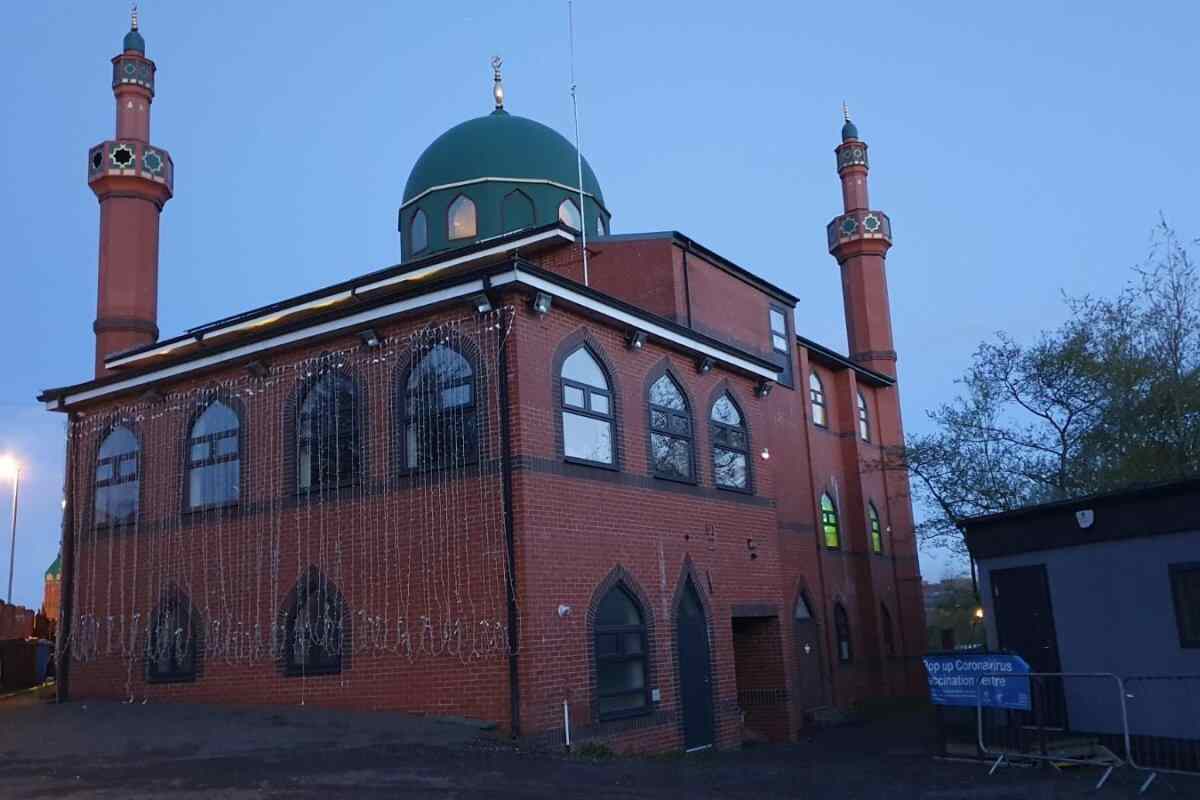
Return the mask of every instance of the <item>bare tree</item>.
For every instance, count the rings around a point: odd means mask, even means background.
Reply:
[[[959,381],[960,395],[929,413],[937,431],[910,437],[905,446],[884,454],[883,468],[909,470],[921,513],[918,531],[925,545],[965,552],[959,525],[964,518],[1098,492],[1136,483],[1172,479],[1200,473],[1200,276],[1186,246],[1163,220],[1155,229],[1150,255],[1136,270],[1132,282],[1114,298],[1067,298],[1068,321],[1025,346],[1003,333],[979,346],[965,375]]]

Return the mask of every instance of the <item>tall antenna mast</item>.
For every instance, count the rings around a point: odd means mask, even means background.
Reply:
[[[577,153],[577,170],[581,227],[581,241],[583,276],[584,285],[589,286],[586,210],[583,184],[581,140],[576,89],[573,13],[573,0],[568,0],[569,33],[570,53],[570,91],[573,111],[575,135],[575,141]]]

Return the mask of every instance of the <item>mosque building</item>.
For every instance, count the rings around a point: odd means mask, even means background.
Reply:
[[[748,736],[787,741],[808,725],[864,703],[922,694],[923,608],[907,477],[879,467],[884,450],[904,441],[884,263],[893,239],[889,218],[868,203],[868,147],[847,117],[834,153],[844,206],[827,226],[829,249],[841,273],[850,354],[843,355],[796,334],[796,297],[677,231],[618,232],[597,175],[562,134],[506,109],[499,63],[494,61],[494,110],[442,133],[416,160],[399,203],[401,263],[161,338],[157,326],[158,222],[175,189],[172,156],[149,138],[156,71],[135,20],[111,66],[117,133],[87,152],[87,180],[100,205],[95,377],[42,392],[40,400],[69,418],[60,597],[59,687],[64,697],[170,702],[307,704],[460,716],[489,721],[515,735],[558,742],[569,717],[572,739],[643,751],[737,746]]]

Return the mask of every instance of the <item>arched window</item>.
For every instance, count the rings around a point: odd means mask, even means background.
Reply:
[[[840,535],[838,515],[835,504],[828,494],[822,494],[820,502],[821,520],[825,546],[831,549],[840,548]]]
[[[410,224],[410,229],[409,244],[410,254],[416,254],[421,252],[428,247],[428,221],[425,212],[421,209],[417,209],[412,218]]]
[[[870,529],[870,541],[872,552],[878,554],[882,554],[883,550],[881,522],[877,511],[873,503],[868,503],[868,521]]]
[[[656,476],[690,481],[693,477],[692,452],[692,428],[691,417],[687,402],[680,388],[668,374],[663,374],[649,388],[650,444],[653,471]]]
[[[475,237],[477,233],[476,206],[474,202],[465,195],[458,195],[451,203],[448,209],[447,218],[448,239],[452,240]]]
[[[884,654],[890,658],[894,658],[897,654],[892,619],[889,611],[886,605],[881,603],[881,621],[884,649]]]
[[[140,444],[129,428],[119,425],[112,429],[103,441],[98,449],[95,477],[94,517],[96,526],[128,524],[136,519],[139,505],[140,475]]]
[[[810,385],[810,396],[813,422],[818,425],[823,427],[827,425],[827,419],[825,397],[822,383],[815,371],[810,373],[809,383]]]
[[[444,343],[438,343],[427,349],[408,373],[405,391],[405,467],[410,468],[441,468],[474,461],[477,455],[477,435],[475,405],[475,376],[471,364],[461,353]]]
[[[812,613],[806,593],[802,591],[797,598],[794,610],[794,620],[799,621],[808,621],[813,619]]]
[[[240,420],[233,408],[220,401],[214,401],[208,405],[195,421],[190,431],[188,465],[188,508],[194,510],[208,507],[229,505],[238,502],[240,493]]]
[[[598,707],[599,716],[603,719],[638,714],[649,707],[646,657],[647,649],[646,628],[641,608],[631,593],[619,584],[608,591],[598,605],[594,621],[594,641]]]
[[[334,371],[327,371],[309,384],[300,402],[297,427],[297,488],[301,491],[313,491],[350,483],[356,478],[359,454],[359,440],[356,413],[356,394],[354,384],[348,376]]]
[[[332,674],[340,672],[342,667],[344,621],[344,608],[342,598],[334,585],[322,576],[316,568],[311,567],[297,583],[286,611],[283,629],[284,637],[282,650],[285,670],[288,675]]]
[[[197,640],[201,632],[198,617],[189,598],[171,586],[152,616],[146,650],[147,679],[152,682],[190,681],[195,679],[197,672]]]
[[[513,231],[532,226],[535,218],[533,201],[519,189],[506,194],[502,202],[501,213],[502,231],[506,232]]]
[[[558,210],[558,219],[565,225],[576,230],[582,230],[581,216],[579,208],[574,201],[568,198],[563,200],[560,204]]]
[[[710,415],[710,425],[713,451],[714,471],[714,482],[719,487],[746,490],[748,486],[749,445],[745,426],[741,413],[728,394],[723,394],[714,402]]]
[[[609,465],[614,463],[612,398],[608,380],[596,359],[585,346],[581,346],[565,359],[561,370],[563,435],[564,455],[570,459]]]
[[[848,618],[842,603],[836,603],[834,610],[834,619],[838,658],[840,662],[849,663],[852,659],[852,650]]]
[[[862,392],[860,390],[857,394],[857,407],[859,435],[863,441],[870,442],[870,431],[868,410],[866,400]]]

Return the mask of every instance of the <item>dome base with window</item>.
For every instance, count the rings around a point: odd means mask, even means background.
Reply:
[[[464,246],[502,234],[559,221],[575,230],[586,224],[588,237],[607,235],[610,219],[597,178],[585,158],[582,163],[584,209],[580,210],[579,167],[576,148],[562,135],[541,123],[496,109],[493,113],[461,123],[437,138],[419,157],[410,174],[399,213],[403,261]]]

